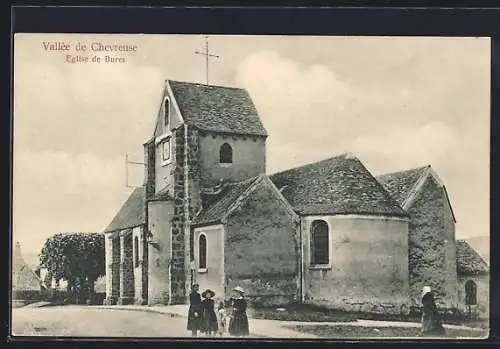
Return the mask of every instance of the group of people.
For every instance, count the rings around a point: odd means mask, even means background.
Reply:
[[[231,299],[231,312],[227,314],[225,305],[223,301],[219,302],[216,308],[214,298],[216,293],[210,289],[204,290],[200,296],[198,284],[193,284],[190,295],[190,305],[188,315],[188,321],[187,328],[195,337],[200,333],[208,335],[218,334],[223,335],[227,333],[232,336],[245,336],[249,335],[249,331],[248,318],[246,312],[247,304],[244,295],[244,290],[240,287],[234,288],[234,295]]]
[[[193,284],[190,296],[190,305],[188,315],[188,320],[187,329],[191,331],[193,336],[197,336],[198,332],[208,335],[218,334],[221,335],[227,333],[232,336],[245,336],[249,335],[249,331],[248,318],[246,313],[247,303],[244,296],[244,291],[241,287],[237,287],[233,290],[235,294],[231,299],[231,312],[227,314],[224,302],[220,301],[216,308],[214,303],[215,292],[209,289],[205,290],[200,296],[198,284]],[[433,335],[441,335],[445,333],[440,314],[439,314],[431,288],[425,285],[422,290],[422,304],[423,308],[422,317],[422,334]]]

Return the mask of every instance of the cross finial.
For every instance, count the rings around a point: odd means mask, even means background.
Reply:
[[[205,56],[206,70],[206,85],[209,85],[209,59],[210,57],[215,58],[219,58],[219,56],[217,55],[210,54],[209,50],[208,41],[208,36],[205,36],[205,52],[195,51],[195,54],[197,54]]]

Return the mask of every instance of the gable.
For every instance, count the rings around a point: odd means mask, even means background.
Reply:
[[[462,240],[458,240],[456,243],[456,249],[457,271],[458,275],[465,275],[469,276],[472,275],[485,274],[489,272],[489,269],[487,264],[481,257],[466,241]]]
[[[453,220],[456,224],[456,218],[444,183],[430,165],[425,166],[403,171],[390,173],[378,176],[376,178],[399,204],[406,210],[410,208],[416,198],[429,180],[434,181],[438,188],[443,191],[444,198],[451,214]]]
[[[270,178],[293,208],[302,214],[363,214],[376,215],[407,216],[407,214],[376,179],[369,172],[358,159],[348,154],[346,154],[271,175]]]
[[[172,130],[177,128],[182,125],[183,121],[182,116],[180,113],[174,97],[170,88],[167,81],[165,85],[160,102],[157,114],[154,132],[154,139],[168,133]],[[164,111],[165,113],[165,101],[168,97],[170,109],[169,110],[169,129],[165,129]]]
[[[223,187],[220,193],[213,195],[205,195],[203,202],[203,208],[198,214],[193,221],[193,226],[198,226],[222,223],[242,205],[245,203],[255,190],[262,188],[270,193],[276,204],[286,209],[293,218],[298,220],[298,217],[286,200],[266,175],[260,175],[241,182],[234,183],[230,183]]]
[[[267,136],[267,132],[264,128],[256,109],[250,96],[246,90],[238,88],[199,84],[169,80],[167,84],[171,90],[179,110],[185,123],[196,127],[201,130],[208,131],[232,134],[250,135],[259,136]]]
[[[403,205],[422,176],[425,172],[428,166],[424,166],[422,167],[416,168],[404,171],[390,173],[378,176],[376,178],[399,204]]]

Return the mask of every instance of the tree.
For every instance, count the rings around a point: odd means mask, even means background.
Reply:
[[[47,239],[44,245],[40,256],[41,266],[47,268],[49,280],[54,278],[57,285],[62,279],[68,282],[67,291],[70,298],[74,297],[77,302],[83,302],[92,297],[94,290],[94,282],[101,276],[105,275],[105,242],[103,234],[97,233],[83,233],[63,234],[59,233]]]

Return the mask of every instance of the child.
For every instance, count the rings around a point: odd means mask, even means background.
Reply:
[[[202,319],[201,317],[202,325],[202,332],[208,335],[218,332],[218,323],[214,308],[214,301],[212,298],[216,295],[213,291],[208,289],[202,293],[202,297],[204,298],[201,303],[202,313]]]
[[[226,310],[222,301],[220,301],[217,308],[217,313],[218,327],[219,335],[221,336],[225,333],[226,327]]]

